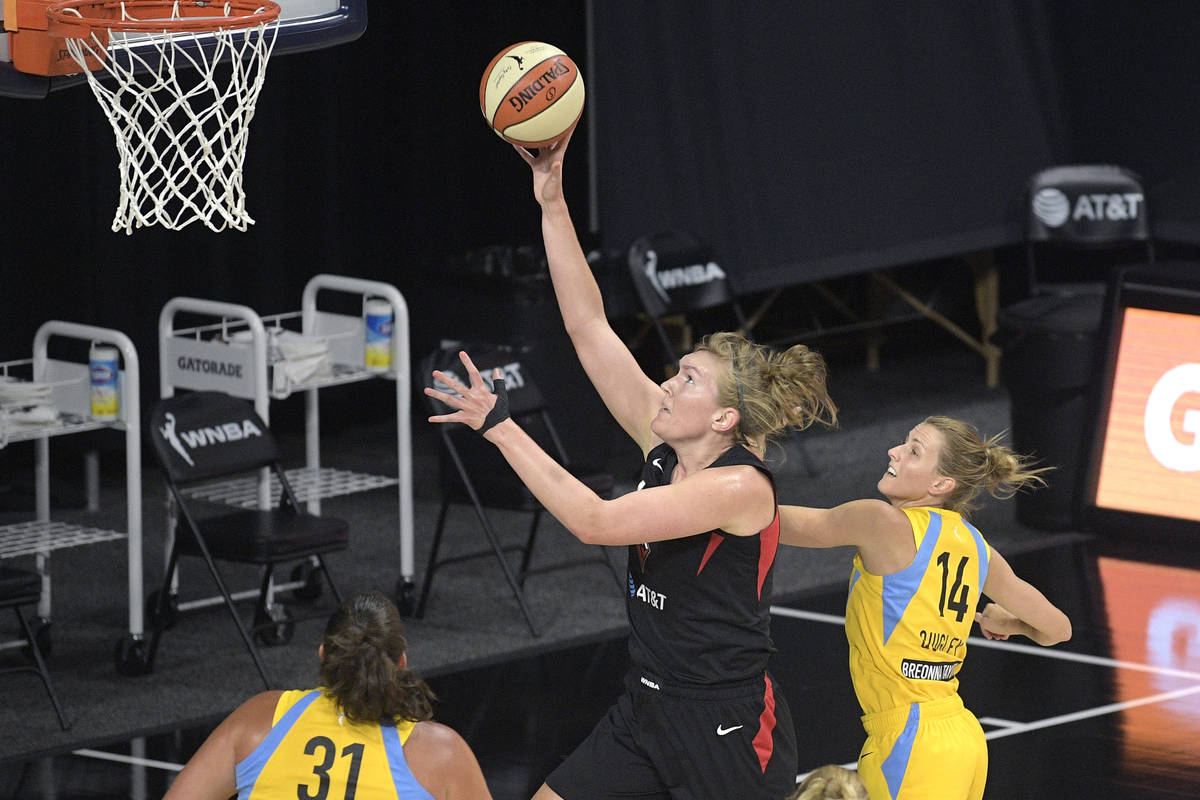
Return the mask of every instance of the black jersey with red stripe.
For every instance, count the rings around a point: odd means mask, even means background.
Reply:
[[[770,614],[773,568],[779,540],[779,518],[777,503],[773,521],[766,529],[749,536],[731,535],[719,529],[683,538],[629,546],[627,611],[631,626],[629,649],[635,667],[677,685],[727,683],[761,677],[774,650],[770,635]],[[677,462],[677,454],[664,442],[648,453],[639,488],[667,485]],[[706,468],[751,465],[765,473],[775,487],[772,472],[760,459],[740,445],[733,446]]]

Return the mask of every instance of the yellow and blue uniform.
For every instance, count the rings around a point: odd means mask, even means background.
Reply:
[[[987,771],[986,741],[978,721],[959,699],[957,674],[963,662],[977,602],[985,582],[991,550],[978,530],[954,511],[927,507],[902,509],[911,523],[917,553],[909,567],[887,576],[869,574],[856,554],[847,603],[846,631],[850,652],[850,671],[868,737],[859,756],[859,772],[874,800],[912,798],[981,798]]]
[[[341,716],[334,702],[319,689],[284,692],[277,703],[270,732],[254,751],[235,766],[239,800],[267,800],[274,798],[309,800],[352,800],[356,798],[392,798],[396,800],[433,800],[433,795],[417,782],[406,762],[403,747],[416,723],[400,719],[393,723],[352,724]]]

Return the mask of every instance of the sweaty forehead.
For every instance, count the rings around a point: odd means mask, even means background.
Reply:
[[[719,359],[712,353],[705,351],[694,351],[683,356],[680,360],[680,369],[689,368],[696,370],[698,372],[712,374],[717,370],[719,363]]]
[[[921,423],[914,427],[908,434],[909,439],[923,446],[928,449],[938,447],[941,442],[941,434],[937,429],[925,423]]]

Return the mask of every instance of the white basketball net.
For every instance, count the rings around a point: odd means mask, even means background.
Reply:
[[[132,233],[133,228],[159,224],[175,231],[198,220],[217,233],[227,228],[245,231],[254,221],[246,211],[242,178],[249,128],[279,25],[277,19],[252,26],[201,32],[167,32],[134,35],[112,30],[107,48],[98,36],[65,39],[70,54],[84,69],[90,87],[114,130],[119,157],[120,199],[111,230]],[[103,69],[94,73],[85,65],[88,55],[103,62]],[[121,4],[123,19],[133,19]],[[179,19],[177,1],[172,19]]]

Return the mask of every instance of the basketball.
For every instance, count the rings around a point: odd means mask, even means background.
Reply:
[[[537,148],[549,145],[570,131],[581,116],[585,95],[584,82],[576,64],[559,48],[542,42],[526,41],[505,48],[492,59],[483,73],[479,91],[480,107],[485,119],[494,132],[508,142],[527,147]]]

